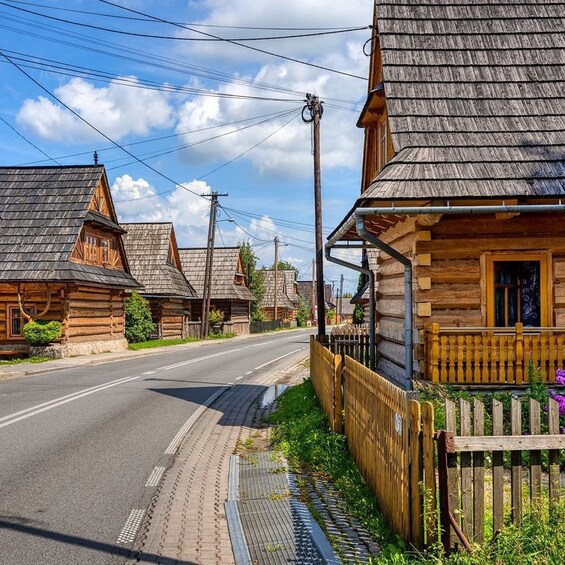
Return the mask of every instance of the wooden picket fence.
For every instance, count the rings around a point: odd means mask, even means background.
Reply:
[[[328,418],[332,431],[339,433],[343,433],[343,420],[342,415],[343,411],[342,400],[342,357],[339,355],[335,355],[314,336],[311,336],[310,347],[311,380],[317,397]]]
[[[330,335],[326,336],[326,341],[331,351],[342,356],[342,358],[349,356],[364,365],[369,367],[370,353],[370,346],[368,326],[366,323],[361,325],[347,325],[333,328]]]
[[[559,405],[551,398],[547,407],[547,420],[543,423],[540,403],[530,398],[526,407],[517,399],[513,397],[509,412],[505,413],[502,403],[493,399],[488,415],[484,404],[477,400],[472,403],[461,399],[458,406],[448,399],[445,404],[446,430],[438,433],[438,454],[439,488],[442,541],[446,550],[472,542],[482,542],[496,534],[508,519],[518,525],[525,512],[540,511],[546,500],[550,506],[559,500],[562,488],[560,470],[560,449],[565,449],[565,436],[559,433]],[[542,469],[542,449],[548,452],[548,466]],[[527,408],[528,426],[523,426],[522,411]],[[504,451],[511,453],[505,468]],[[485,452],[492,454],[490,463],[485,460]],[[547,434],[542,434],[542,423],[546,424]],[[485,516],[493,519],[491,523],[485,524]],[[504,430],[504,422],[509,423],[510,429]],[[491,423],[487,431],[485,424],[487,420]],[[523,453],[528,453],[524,464]]]

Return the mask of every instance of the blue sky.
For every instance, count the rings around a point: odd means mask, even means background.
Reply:
[[[221,221],[218,225],[217,244],[231,245],[250,239],[263,264],[272,263],[275,234],[285,243],[280,255],[300,268],[300,278],[311,278],[314,232],[311,130],[300,118],[305,92],[315,93],[325,102],[322,123],[322,183],[325,234],[337,225],[359,194],[363,133],[354,126],[366,96],[367,77],[368,61],[362,46],[370,36],[370,29],[352,30],[370,25],[373,5],[369,0],[269,0],[212,0],[186,1],[114,0],[110,3],[94,0],[1,0],[0,5],[0,49],[10,60],[0,60],[0,165],[53,164],[42,152],[62,164],[89,164],[96,149],[101,163],[105,163],[120,221],[173,221],[180,246],[204,246],[209,202],[198,195],[214,190],[230,194],[222,200]],[[357,276],[332,265],[326,265],[326,280],[337,280],[343,271],[346,290],[355,290]],[[145,167],[75,116],[48,93],[54,95],[102,133],[153,168]],[[343,74],[291,61],[215,38],[231,38],[247,46],[342,72]],[[16,130],[35,147],[17,135]]]

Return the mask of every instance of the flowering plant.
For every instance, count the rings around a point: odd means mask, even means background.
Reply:
[[[555,382],[558,384],[565,385],[565,369],[557,369],[556,371],[555,378]]]

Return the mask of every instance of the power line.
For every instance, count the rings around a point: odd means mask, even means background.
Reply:
[[[179,24],[130,8],[117,4],[108,0],[98,0],[98,1],[121,9],[129,12],[134,13],[184,29],[210,37],[223,40],[225,42],[258,52],[296,63],[305,65],[349,77],[367,81],[367,78],[357,75],[308,62],[282,55],[225,38],[224,38],[183,25]]]
[[[16,129],[4,119],[0,116],[0,120],[14,132],[25,141],[41,153],[48,158],[49,161],[52,161],[57,164],[61,166],[61,163],[52,157],[51,157],[44,151],[27,138]]]
[[[222,41],[239,42],[260,41],[314,37],[354,32],[369,29],[369,26],[364,26],[360,28],[344,28],[336,30],[321,31],[299,34],[259,37],[227,38],[213,37],[199,38],[176,36],[168,36],[151,34],[108,28],[83,22],[79,22],[45,14],[24,8],[12,5],[6,2],[0,2],[0,4],[9,8],[51,20],[80,27],[122,35],[153,39],[181,41],[189,41],[212,42]],[[197,31],[195,33],[203,33]],[[185,26],[183,24],[176,24]]]
[[[214,24],[207,24],[188,22],[175,22],[184,25],[188,25],[196,27],[213,28],[248,30],[292,31],[313,31],[336,30],[343,29],[343,26],[335,27],[271,27],[249,26],[233,26]],[[19,0],[8,0],[14,4],[18,4],[34,6],[59,11],[85,14],[111,18],[115,19],[137,21],[148,23],[163,23],[151,19],[128,16],[83,10],[64,8],[31,2],[27,2]],[[360,26],[352,26],[355,27],[362,27]]]

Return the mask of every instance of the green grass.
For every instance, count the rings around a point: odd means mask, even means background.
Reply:
[[[289,389],[280,397],[277,411],[270,416],[269,420],[274,426],[272,437],[274,447],[283,451],[292,467],[301,468],[313,475],[319,474],[329,478],[348,503],[350,513],[358,517],[370,531],[380,545],[382,553],[371,560],[372,565],[406,565],[411,564],[480,565],[484,564],[501,565],[556,565],[565,563],[565,500],[550,513],[545,509],[540,516],[536,514],[524,515],[521,528],[508,524],[496,538],[481,546],[475,546],[472,554],[462,552],[446,557],[439,545],[431,548],[425,553],[409,552],[402,541],[392,534],[376,505],[375,500],[365,484],[347,450],[345,437],[331,432],[325,415],[319,405],[312,388],[311,381],[307,381]]]
[[[149,340],[144,342],[134,343],[128,343],[128,350],[136,350],[145,349],[168,346],[184,344],[194,342],[200,340],[198,338],[188,337],[190,338],[178,339],[169,339]]]
[[[54,360],[53,358],[36,356],[24,358],[19,358],[7,360],[0,360],[0,366],[9,365],[15,365],[23,363],[29,363],[36,364]]]
[[[212,333],[209,335],[209,339],[224,339],[233,338],[237,336],[237,334],[233,333],[220,333],[218,334]]]

